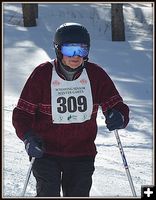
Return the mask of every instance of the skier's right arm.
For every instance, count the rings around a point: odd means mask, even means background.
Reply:
[[[24,140],[25,134],[26,133],[30,130],[32,130],[33,121],[34,121],[36,113],[36,111],[38,107],[38,103],[40,102],[41,95],[41,91],[40,82],[41,84],[42,80],[40,80],[40,74],[36,68],[30,76],[27,81],[23,89],[16,107],[14,108],[12,118],[12,123],[16,131],[17,136],[22,140]]]

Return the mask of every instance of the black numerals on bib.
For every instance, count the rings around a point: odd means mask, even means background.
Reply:
[[[85,112],[87,109],[87,100],[85,96],[79,96],[77,99],[78,106],[78,110],[81,112]]]
[[[76,98],[73,96],[72,96],[67,99],[64,97],[59,97],[57,100],[58,105],[59,103],[59,107],[57,107],[57,111],[60,113],[65,113],[67,111],[72,113],[77,111],[78,110],[80,112],[85,112],[87,109],[87,100],[85,96],[80,96]]]
[[[66,102],[66,98],[62,97],[60,97],[57,99],[57,103],[61,104],[59,105],[61,106],[57,108],[58,112],[61,113],[65,113],[67,111]]]

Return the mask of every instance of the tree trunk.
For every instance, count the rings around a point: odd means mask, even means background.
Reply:
[[[24,3],[22,4],[23,18],[24,26],[27,27],[37,26],[36,25],[36,16],[34,6],[33,4]]]
[[[125,41],[125,29],[124,24],[123,9],[123,4],[121,3],[112,3],[111,6],[111,17],[112,33],[112,41]]]
[[[32,4],[34,7],[35,17],[38,18],[38,4]]]

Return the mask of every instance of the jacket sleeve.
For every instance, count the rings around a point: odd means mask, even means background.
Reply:
[[[103,79],[99,79],[102,80],[103,80],[101,84],[102,85],[101,90],[101,106],[104,114],[106,112],[108,108],[113,108],[117,110],[123,115],[124,119],[124,128],[126,127],[129,121],[129,107],[123,102],[123,98],[120,95],[115,85],[111,79],[106,72],[103,72]]]
[[[28,79],[23,89],[19,99],[16,107],[14,108],[12,116],[12,123],[16,131],[17,136],[22,140],[23,140],[24,136],[24,134],[28,131],[32,129],[33,122],[35,118],[36,111],[41,98],[42,90],[41,85],[42,81],[39,74],[40,74],[38,68],[36,68],[32,73]]]

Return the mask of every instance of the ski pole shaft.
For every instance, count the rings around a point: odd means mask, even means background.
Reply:
[[[23,190],[21,194],[22,197],[24,197],[26,190],[30,177],[33,163],[34,163],[35,159],[35,157],[32,157],[29,168],[27,174],[26,179],[24,185]]]
[[[121,155],[123,162],[126,172],[128,179],[131,189],[133,196],[137,197],[135,196],[137,196],[136,193],[132,179],[128,166],[124,152],[121,142],[119,135],[117,130],[114,130],[115,135],[117,140],[118,145]]]

